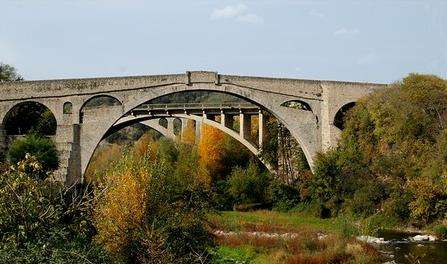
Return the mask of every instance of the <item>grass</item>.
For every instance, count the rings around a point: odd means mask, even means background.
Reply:
[[[252,212],[237,212],[231,211],[210,215],[209,219],[214,229],[224,231],[215,236],[219,247],[213,254],[213,263],[284,263],[288,264],[309,263],[377,263],[380,259],[379,253],[372,247],[356,240],[350,235],[346,233],[346,219],[337,218],[333,219],[321,219],[304,213],[294,212],[287,213],[261,210]],[[290,237],[280,235],[285,233],[295,235]],[[253,234],[253,232],[259,232],[266,235]]]
[[[323,219],[304,213],[298,212],[278,212],[274,211],[260,210],[261,211],[245,212],[226,211],[218,214],[210,215],[209,219],[214,226],[218,229],[229,231],[263,231],[290,230],[295,230],[303,228],[312,228],[324,232],[333,232],[342,234],[346,234],[347,225],[353,222],[341,217],[337,218]],[[355,231],[355,227],[351,226],[353,234]],[[259,230],[253,230],[257,228]]]

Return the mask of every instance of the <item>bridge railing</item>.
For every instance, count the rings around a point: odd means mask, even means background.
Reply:
[[[134,109],[135,110],[163,110],[184,109],[226,109],[230,108],[237,109],[259,109],[256,105],[249,103],[243,103],[225,102],[223,103],[179,103],[157,104],[144,104]]]

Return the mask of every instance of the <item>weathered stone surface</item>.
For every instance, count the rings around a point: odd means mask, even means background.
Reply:
[[[113,127],[116,122],[131,110],[145,102],[161,96],[180,91],[205,90],[229,93],[246,99],[276,116],[299,142],[311,166],[316,153],[335,145],[340,131],[333,125],[334,117],[341,107],[358,99],[378,89],[387,88],[384,84],[327,81],[221,75],[214,72],[188,72],[184,74],[103,78],[52,80],[0,83],[0,152],[4,151],[6,143],[4,133],[1,128],[7,113],[14,105],[26,101],[36,101],[46,106],[54,113],[58,126],[55,140],[61,148],[71,148],[63,158],[63,162],[68,163],[61,166],[60,175],[66,174],[63,169],[68,170],[68,175],[59,179],[70,183],[82,180],[82,176],[96,147],[107,131]],[[83,117],[80,113],[85,102],[98,95],[106,95],[116,98],[122,106],[86,112]],[[297,100],[308,104],[312,111],[308,111],[281,106],[283,102]],[[72,104],[72,114],[63,114],[63,105],[68,102]]]

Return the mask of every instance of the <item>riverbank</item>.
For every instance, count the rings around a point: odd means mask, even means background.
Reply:
[[[447,242],[440,237],[433,241],[434,235],[417,235],[421,234],[433,234],[431,226],[425,230],[419,230],[396,226],[394,230],[379,231],[377,237],[381,239],[381,243],[362,241],[361,232],[371,228],[360,227],[362,223],[343,217],[322,219],[303,212],[280,212],[261,210],[250,212],[243,212],[227,211],[216,214],[209,215],[208,219],[212,224],[214,234],[217,238],[218,247],[214,252],[214,263],[327,263],[331,262],[344,263],[414,263],[411,261],[420,261],[420,263],[440,263],[447,258]],[[380,224],[374,230],[381,229]],[[365,220],[361,221],[365,225]]]
[[[349,222],[342,218],[322,219],[302,213],[285,213],[261,210],[252,212],[226,212],[210,215],[209,219],[212,224],[219,246],[214,253],[215,263],[339,263],[378,263],[384,259],[377,249],[367,243],[354,239],[355,228]]]

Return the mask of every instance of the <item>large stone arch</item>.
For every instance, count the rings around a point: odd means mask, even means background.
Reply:
[[[111,113],[102,118],[101,124],[97,123],[93,127],[87,128],[86,124],[82,124],[81,149],[81,165],[83,174],[93,154],[94,150],[104,136],[124,115],[142,104],[159,97],[179,92],[202,91],[210,91],[227,93],[244,99],[252,103],[269,112],[274,116],[288,129],[299,144],[312,168],[313,163],[313,159],[319,150],[318,119],[312,111],[307,111],[299,110],[288,107],[280,106],[285,102],[298,99],[297,98],[286,94],[276,94],[273,96],[265,91],[240,86],[231,84],[219,85],[212,83],[199,83],[190,85],[184,84],[179,84],[159,87],[141,88],[136,92],[124,97],[122,102],[123,108],[121,112]],[[303,101],[315,108],[313,100],[304,98],[299,99]],[[110,92],[110,96],[117,97],[114,92]],[[88,132],[94,130],[94,133]]]
[[[61,120],[57,118],[57,111],[52,104],[48,104],[44,101],[36,100],[24,100],[26,101],[22,101],[9,105],[9,106],[5,112],[1,117],[0,122],[5,130],[6,135],[8,133],[7,128],[6,126],[9,120],[12,111],[18,107],[20,107],[27,104],[36,104],[37,106],[41,106],[42,108],[47,110],[51,113],[51,117],[54,118],[55,127],[53,132],[49,135],[55,136],[57,134],[58,130],[57,128]]]
[[[333,122],[332,122],[334,126],[338,128],[340,131],[343,130],[344,126],[344,120],[348,111],[352,109],[356,104],[357,103],[353,101],[351,102],[347,102],[343,104],[333,116],[332,118]]]

